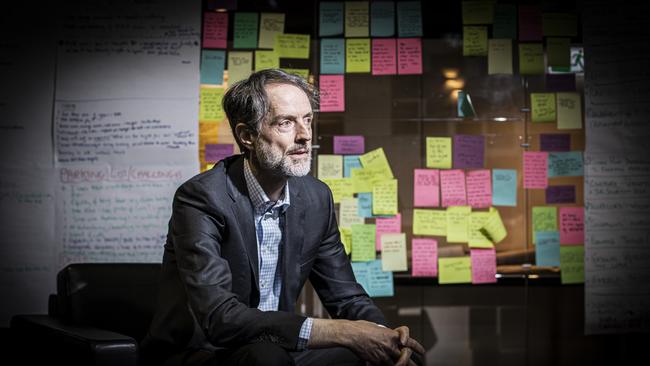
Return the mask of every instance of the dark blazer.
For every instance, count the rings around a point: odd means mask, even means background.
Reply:
[[[332,318],[364,320],[385,324],[383,315],[356,281],[339,235],[331,192],[325,184],[310,176],[289,179],[290,205],[285,214],[282,247],[279,264],[283,274],[279,311],[263,312],[257,309],[259,302],[257,245],[253,209],[247,191],[243,169],[242,155],[224,159],[212,169],[196,176],[183,184],[176,192],[164,251],[159,302],[149,333],[142,343],[142,353],[161,361],[174,354],[192,349],[202,348],[211,350],[237,347],[247,343],[263,340],[273,342],[288,350],[296,349],[300,327],[306,318],[294,313],[294,306],[305,282],[308,277]]]

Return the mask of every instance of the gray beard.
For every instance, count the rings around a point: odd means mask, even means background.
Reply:
[[[308,158],[304,160],[293,163],[290,157],[282,153],[277,152],[270,146],[259,140],[255,148],[255,152],[259,164],[262,169],[278,173],[278,175],[289,177],[301,177],[307,175],[311,168],[311,150],[309,150]]]

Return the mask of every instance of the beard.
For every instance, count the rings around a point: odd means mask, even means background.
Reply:
[[[311,166],[311,148],[310,144],[299,145],[295,144],[286,151],[291,152],[300,149],[307,149],[307,154],[303,157],[293,157],[260,139],[259,138],[255,148],[255,154],[262,169],[277,173],[277,175],[288,177],[302,177],[309,173]]]

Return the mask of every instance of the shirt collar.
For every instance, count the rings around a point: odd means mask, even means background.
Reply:
[[[249,163],[248,159],[244,159],[244,175],[251,202],[254,208],[257,213],[263,213],[272,208],[279,208],[283,213],[289,207],[290,203],[289,187],[288,182],[285,185],[282,193],[279,199],[275,202],[270,200],[253,174]]]

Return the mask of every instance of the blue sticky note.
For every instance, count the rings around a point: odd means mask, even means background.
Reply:
[[[539,232],[535,232],[536,246],[535,252],[536,258],[536,265],[541,266],[560,266],[560,235],[558,231],[541,231]]]
[[[372,297],[381,297],[394,296],[393,273],[391,272],[386,272],[382,270],[382,264],[381,260],[375,260],[373,261],[367,262],[368,269],[368,295]]]
[[[343,34],[344,5],[343,2],[320,2],[319,23],[319,36],[323,37],[326,36],[334,36]]]
[[[223,84],[223,78],[225,63],[225,51],[221,50],[206,50],[202,50],[200,72],[200,80],[201,84],[209,84],[218,85]]]
[[[421,37],[423,33],[422,30],[421,3],[420,1],[397,2],[398,33],[399,37]]]
[[[354,169],[358,168],[362,168],[361,161],[360,163],[359,155],[346,155],[344,156],[343,157],[343,174],[344,178],[352,177],[351,176],[351,170]]]
[[[358,216],[365,218],[373,217],[372,212],[372,192],[366,192],[362,193],[357,193],[358,203]]]
[[[583,176],[584,172],[583,165],[583,159],[582,152],[578,151],[572,151],[570,152],[549,152],[548,157],[548,177],[580,176]]]
[[[321,39],[321,53],[320,66],[321,74],[345,74],[345,39]]]
[[[394,1],[377,1],[375,2],[371,2],[370,16],[371,20],[370,24],[372,37],[390,37],[394,36],[395,30],[395,18]]]
[[[493,193],[492,200],[492,205],[497,206],[508,206],[515,207],[517,204],[517,174],[516,170],[508,169],[492,169],[492,189]]]
[[[367,293],[369,288],[368,283],[369,271],[368,262],[351,262],[352,269],[355,276],[356,280],[364,289]]]

